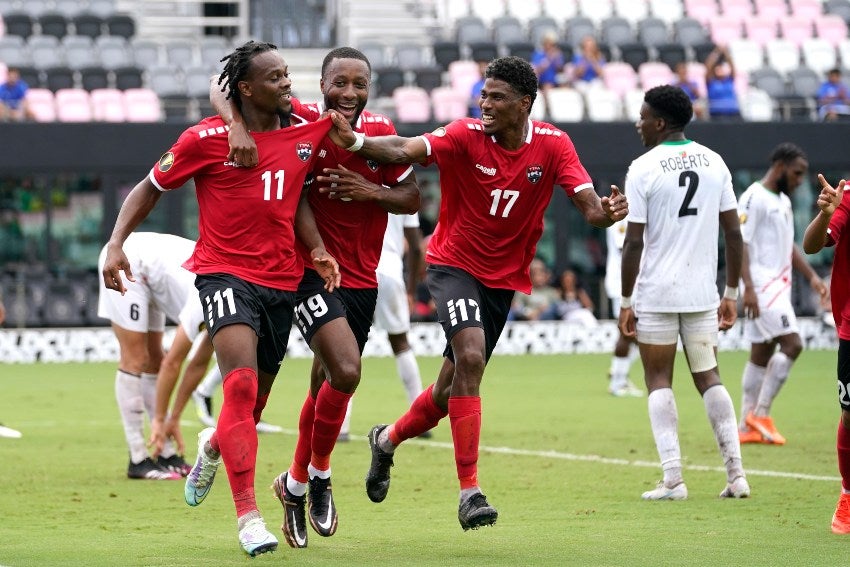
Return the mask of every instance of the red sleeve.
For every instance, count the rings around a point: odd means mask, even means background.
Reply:
[[[579,157],[572,141],[566,133],[562,133],[562,135],[556,138],[558,141],[560,158],[557,161],[558,168],[555,182],[565,190],[568,196],[573,196],[579,186],[587,184],[592,184],[592,179],[580,161]]]
[[[445,126],[442,126],[429,133],[422,135],[430,145],[430,152],[424,163],[428,166],[437,161],[437,155],[454,155],[460,153],[460,149],[466,147],[466,141],[470,133],[479,130],[483,133],[483,126],[475,122],[460,119],[452,122]]]
[[[827,235],[829,244],[833,245],[838,242],[850,216],[850,192],[846,191],[839,206],[831,218]]]
[[[206,165],[200,155],[199,140],[199,132],[192,129],[185,130],[171,148],[162,155],[151,171],[153,180],[159,189],[165,191],[179,188],[188,180],[196,175],[201,168]]]
[[[292,96],[291,100],[292,108],[292,113],[301,117],[310,122],[316,121],[320,118],[321,114],[316,104],[304,104],[298,99]]]
[[[412,166],[408,164],[386,164],[382,169],[382,183],[387,186],[391,187],[401,182],[403,178],[407,177],[412,170]],[[391,119],[387,118],[385,123],[379,123],[376,135],[398,135],[394,125]]]

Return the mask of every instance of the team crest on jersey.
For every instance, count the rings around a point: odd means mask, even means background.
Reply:
[[[379,165],[376,161],[372,160],[367,160],[366,163],[370,170],[374,172],[378,169]]]
[[[308,142],[300,142],[296,144],[296,151],[297,155],[300,160],[305,162],[309,160],[312,154],[313,148],[312,142],[306,141]]]
[[[541,179],[543,174],[543,170],[542,166],[538,165],[532,165],[527,168],[527,176],[528,180],[532,183],[537,183]]]
[[[158,163],[158,168],[160,172],[164,173],[170,170],[174,163],[174,156],[172,152],[168,152],[162,155]]]

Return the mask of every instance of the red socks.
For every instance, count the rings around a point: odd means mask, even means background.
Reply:
[[[477,467],[479,443],[481,424],[481,399],[477,396],[459,396],[449,398],[448,407],[454,445],[456,465],[461,490],[478,487],[477,474]]]
[[[448,414],[434,403],[432,392],[434,384],[432,384],[416,398],[410,408],[388,429],[388,435],[391,442],[396,446],[407,439],[413,438],[435,427],[441,419]]]
[[[315,414],[316,401],[308,390],[306,398],[302,407],[299,419],[299,432],[292,464],[289,470],[289,475],[295,480],[302,483],[307,483],[309,479],[307,469],[311,459],[312,451],[311,447]]]
[[[256,372],[249,368],[238,368],[227,374],[223,381],[224,396],[215,437],[226,469],[238,517],[257,509],[254,490],[255,470],[258,441],[253,413],[259,402],[257,397],[258,379]]]
[[[353,395],[334,389],[326,380],[322,385],[316,398],[315,407],[315,414],[312,432],[312,454],[310,462],[316,468],[320,470],[328,470],[330,466],[330,458],[346,414],[348,402]]]
[[[850,431],[844,425],[842,420],[839,420],[836,448],[837,448],[838,464],[839,471],[842,478],[842,486],[845,490],[850,491]]]

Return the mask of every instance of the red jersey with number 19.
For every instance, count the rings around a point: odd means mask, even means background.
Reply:
[[[194,177],[199,208],[199,236],[193,254],[182,266],[197,274],[225,273],[239,277],[249,282],[280,290],[295,291],[303,274],[303,264],[296,252],[294,228],[294,218],[306,175],[311,170],[318,146],[330,128],[330,120],[301,124],[269,132],[252,132],[258,148],[260,162],[254,168],[244,168],[226,160],[229,150],[226,124],[216,115],[186,130],[151,170],[150,178],[159,189],[164,191],[180,187]]]
[[[543,216],[552,197],[554,184],[560,185],[570,197],[585,189],[593,190],[591,178],[581,163],[572,142],[566,133],[549,124],[529,120],[527,136],[521,148],[512,152],[497,144],[494,138],[485,134],[480,119],[460,119],[423,136],[428,146],[427,164],[436,163],[440,171],[441,201],[438,222],[426,254],[426,262],[461,268],[471,274],[488,287],[530,292],[529,266],[543,230]]]

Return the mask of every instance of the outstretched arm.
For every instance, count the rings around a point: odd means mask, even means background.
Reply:
[[[611,185],[611,195],[600,198],[593,189],[588,188],[580,191],[573,196],[572,201],[582,214],[589,224],[601,228],[605,228],[626,217],[628,213],[628,203],[625,195],[620,192],[617,186]]]
[[[408,138],[397,136],[387,136],[367,137],[360,133],[355,133],[352,129],[350,123],[340,114],[332,110],[328,112],[333,120],[333,127],[329,133],[331,140],[340,147],[354,151],[362,157],[384,163],[418,163],[424,161],[427,156],[427,146],[423,139],[418,137]]]

